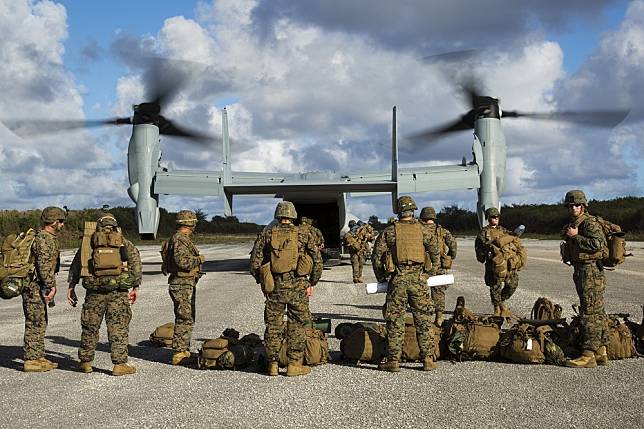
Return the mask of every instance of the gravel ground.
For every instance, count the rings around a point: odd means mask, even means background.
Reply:
[[[168,365],[170,350],[150,347],[147,339],[154,328],[173,319],[165,278],[160,273],[158,248],[143,246],[142,251],[145,278],[139,302],[134,305],[130,339],[130,360],[139,370],[135,376],[112,377],[106,331],[103,326],[93,375],[76,372],[80,327],[80,305],[74,309],[64,302],[64,286],[59,293],[56,307],[51,309],[46,341],[47,357],[59,363],[60,369],[44,374],[21,373],[23,319],[20,299],[0,302],[0,371],[0,427],[172,427],[383,427],[408,428],[424,426],[465,427],[644,427],[644,412],[640,404],[644,393],[644,359],[619,360],[597,369],[571,369],[542,365],[532,366],[485,362],[439,363],[437,371],[419,372],[420,364],[406,364],[398,375],[377,371],[373,365],[352,366],[334,363],[315,368],[309,377],[268,377],[254,372],[206,371]],[[203,339],[216,337],[228,326],[243,333],[263,333],[263,297],[247,271],[250,243],[201,246],[208,259],[206,276],[199,283],[197,297],[197,319],[192,350],[196,351]],[[543,295],[564,306],[566,316],[571,314],[570,305],[577,301],[570,268],[558,262],[558,242],[526,240],[529,256],[528,266],[521,272],[519,289],[508,303],[516,313],[527,316],[536,298]],[[346,263],[326,270],[310,301],[313,313],[333,319],[333,326],[343,321],[380,321],[384,295],[365,295],[364,286],[351,284],[351,266]],[[608,312],[629,312],[640,322],[644,297],[644,243],[630,243],[635,255],[616,271],[608,273],[606,303]],[[490,312],[489,293],[482,280],[483,267],[474,260],[472,239],[459,239],[459,256],[452,269],[457,281],[447,292],[447,306],[450,310],[459,294],[465,297],[467,306],[478,312]],[[63,286],[72,253],[65,252],[58,280]],[[332,355],[338,355],[339,340],[329,338]],[[367,265],[366,281],[376,280]]]

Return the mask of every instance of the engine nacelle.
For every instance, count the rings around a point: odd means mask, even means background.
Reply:
[[[128,173],[130,186],[128,190],[128,195],[136,204],[136,215],[139,234],[142,239],[155,239],[159,223],[158,195],[153,193],[153,184],[154,174],[159,166],[160,154],[159,131],[158,127],[152,124],[138,124],[133,126],[133,130],[128,149]]]

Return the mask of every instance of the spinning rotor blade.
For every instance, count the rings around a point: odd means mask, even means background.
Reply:
[[[523,117],[540,120],[549,120],[570,122],[599,127],[614,127],[623,121],[629,113],[629,110],[607,110],[603,111],[599,110],[597,111],[568,111],[552,112],[548,113],[544,112],[530,112],[508,111],[502,111],[502,118],[516,118]]]
[[[25,137],[38,135],[48,133],[54,133],[62,131],[111,125],[122,125],[131,124],[131,118],[127,117],[121,118],[114,118],[98,120],[19,120],[21,119],[3,121],[3,123],[17,135]]]
[[[431,142],[439,138],[444,135],[459,131],[466,130],[474,128],[474,112],[470,111],[457,120],[450,122],[438,127],[424,130],[405,137],[408,139],[417,142]]]
[[[216,137],[196,131],[180,126],[165,118],[160,116],[159,119],[159,134],[172,136],[183,137],[200,144],[208,144],[218,140]]]
[[[146,90],[147,99],[150,104],[156,104],[161,108],[166,105],[174,96],[178,92],[185,86],[191,73],[206,66],[195,62],[155,57],[150,57],[147,61],[147,66],[143,76],[143,80],[148,83]]]

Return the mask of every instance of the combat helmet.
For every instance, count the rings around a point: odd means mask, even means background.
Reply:
[[[577,204],[582,204],[585,206],[589,205],[587,199],[583,191],[579,190],[571,190],[566,193],[564,200],[564,205]]]
[[[397,205],[397,209],[396,213],[399,214],[406,211],[412,211],[417,209],[416,203],[415,202],[411,196],[402,196],[398,198]]]
[[[310,218],[303,216],[302,216],[300,220],[301,225],[302,224],[306,224],[310,225],[312,224],[312,220]]]
[[[197,223],[197,217],[194,211],[188,210],[182,210],[177,213],[175,222],[178,226],[182,226],[195,227]]]
[[[50,206],[42,210],[41,216],[41,222],[46,225],[52,224],[58,220],[66,220],[66,213],[62,208],[54,206]]]
[[[423,207],[420,214],[420,219],[425,220],[434,220],[437,218],[435,210],[433,207]]]
[[[101,216],[97,221],[97,227],[118,227],[118,223],[115,217],[110,213],[106,213],[102,215]]]
[[[354,227],[357,223],[356,220],[353,219],[348,222],[349,229],[350,228]]]
[[[492,216],[500,216],[500,214],[499,210],[495,207],[490,207],[492,208],[488,208],[485,212],[485,216],[487,220],[489,218]]]
[[[293,203],[289,201],[282,201],[277,204],[276,210],[275,208],[274,218],[278,219],[280,218],[284,218],[297,219],[297,213],[295,207]]]

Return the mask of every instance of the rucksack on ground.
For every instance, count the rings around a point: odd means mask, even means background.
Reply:
[[[536,320],[551,320],[560,319],[562,314],[562,308],[560,304],[555,304],[547,298],[543,297],[539,297],[535,302],[531,311],[531,319]]]
[[[544,347],[544,335],[542,331],[540,334],[535,326],[525,323],[521,323],[515,325],[507,331],[502,334],[499,343],[499,356],[504,359],[517,363],[526,364],[541,364],[545,362]]]
[[[446,347],[449,355],[452,359],[461,360],[488,360],[495,354],[500,337],[501,327],[503,322],[503,318],[495,316],[476,316],[467,308],[458,306],[454,312],[454,317],[447,322],[447,332]]]
[[[325,334],[321,331],[312,327],[305,327],[305,338],[304,361],[305,365],[313,366],[325,364],[329,361],[328,340]],[[285,368],[288,364],[288,358],[287,354],[288,344],[285,334],[279,353],[279,365]]]
[[[609,343],[607,346],[607,353],[610,360],[616,360],[630,358],[634,357],[636,354],[633,335],[627,325],[620,320],[620,318],[613,315],[609,315]]]
[[[0,265],[0,296],[4,299],[10,299],[19,296],[27,285],[33,278],[35,271],[35,267],[32,261],[32,246],[36,236],[37,232],[30,228],[25,232],[10,235],[5,238],[1,246],[2,259]]]
[[[262,342],[256,334],[249,334],[239,339],[239,333],[233,329],[227,328],[219,338],[206,340],[202,345],[198,352],[197,365],[199,369],[235,370],[245,368],[251,365],[255,360],[255,347]]]
[[[378,325],[370,327],[366,327],[358,324],[349,324],[356,327],[341,339],[340,348],[344,359],[353,362],[379,363],[386,354],[386,331],[384,325]]]
[[[150,342],[157,346],[164,347],[171,347],[173,338],[174,330],[174,323],[170,322],[162,325],[156,328],[150,335]]]
[[[416,335],[416,328],[412,317],[407,317],[405,320],[405,329],[403,346],[401,360],[413,362],[421,359],[419,346]],[[432,324],[430,327],[430,335],[432,336],[434,344],[434,348],[433,352],[434,360],[438,360],[445,353],[441,349],[441,328]]]

